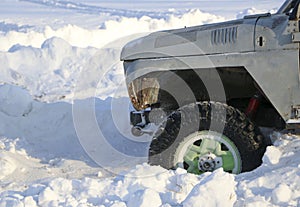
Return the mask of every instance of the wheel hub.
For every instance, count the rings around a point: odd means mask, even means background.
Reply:
[[[205,172],[209,172],[213,171],[218,168],[222,167],[222,158],[220,158],[215,155],[211,153],[209,153],[199,158],[198,167],[200,171]]]
[[[188,136],[182,146],[178,148],[178,153],[176,153],[176,160],[177,166],[186,169],[189,173],[200,174],[204,172],[210,172],[215,170],[219,168],[223,168],[225,172],[230,172],[236,174],[241,171],[241,166],[240,155],[235,145],[230,139],[223,135],[216,132],[209,131],[203,131],[199,132],[196,132]]]

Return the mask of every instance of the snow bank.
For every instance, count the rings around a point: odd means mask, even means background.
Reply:
[[[69,180],[70,179],[57,178],[42,184],[34,184],[19,192],[5,192],[1,193],[0,206],[4,206],[8,204],[12,207],[29,202],[34,206],[118,206],[141,207],[158,207],[162,205],[169,206],[183,205],[184,206],[192,206],[196,203],[207,206],[215,206],[220,204],[223,206],[232,206],[236,198],[234,190],[235,186],[234,177],[220,170],[212,173],[207,173],[200,176],[189,174],[182,170],[174,171],[168,171],[159,167],[151,167],[147,165],[138,165],[135,169],[123,173],[123,175],[115,178],[100,178],[96,179],[88,178]],[[150,177],[144,177],[143,174],[148,174],[150,170],[154,175]],[[217,191],[221,194],[210,197],[211,193]],[[220,188],[222,185],[227,187],[224,189]]]
[[[117,39],[138,33],[139,34],[159,30],[174,28],[178,28],[186,26],[200,25],[202,24],[223,21],[223,17],[218,16],[202,12],[196,9],[194,9],[181,15],[171,15],[161,19],[151,18],[147,16],[144,16],[140,18],[121,17],[117,20],[109,20],[101,24],[100,28],[90,30],[74,25],[67,25],[55,30],[48,26],[46,26],[43,32],[36,31],[32,28],[28,28],[27,32],[19,31],[9,31],[0,33],[0,51],[7,51],[14,45],[19,44],[25,46],[32,46],[38,48],[40,48],[44,41],[53,37],[58,37],[63,39],[71,45],[79,47],[92,47],[101,48],[105,45]]]
[[[56,168],[61,169],[67,168],[69,170],[63,172],[63,176],[73,176],[77,177],[87,172],[85,170],[92,172],[96,170],[101,166],[109,172],[116,173],[134,166],[139,163],[144,162],[147,155],[149,136],[147,140],[135,140],[130,133],[129,118],[128,98],[110,98],[103,100],[96,98],[92,98],[81,100],[77,100],[72,103],[61,102],[51,103],[42,103],[35,100],[30,96],[27,90],[16,86],[5,84],[0,87],[5,93],[0,93],[0,103],[4,103],[0,112],[0,136],[4,135],[12,140],[16,137],[24,138],[28,143],[24,148],[27,154],[35,160],[29,159],[24,168],[29,170],[18,175],[16,181],[31,179],[28,175],[28,171],[34,171],[30,162],[33,162],[37,170],[43,169],[43,173],[39,172],[38,177],[43,177],[59,175]],[[100,128],[102,136],[98,134],[90,139],[87,138],[99,130]],[[44,169],[39,162],[46,163],[49,168]],[[11,96],[8,94],[18,94],[19,97]],[[6,146],[4,151],[11,152]],[[18,160],[28,159],[26,158],[18,157]],[[77,172],[76,168],[85,168]],[[10,110],[12,106],[17,110]],[[29,104],[30,110],[26,110]],[[73,116],[79,113],[79,117]],[[88,155],[92,155],[93,161]],[[114,114],[111,113],[114,108]],[[17,166],[23,166],[18,163]]]
[[[0,78],[0,83],[8,83],[22,86],[27,88],[35,98],[45,101],[53,101],[67,98],[72,99],[73,94],[78,80],[80,80],[82,72],[89,69],[94,72],[93,76],[97,75],[99,81],[101,78],[101,74],[110,69],[109,67],[103,68],[105,63],[101,62],[94,66],[89,64],[92,58],[99,58],[97,61],[101,60],[101,56],[107,54],[113,54],[114,51],[104,49],[95,53],[98,51],[93,48],[87,48],[85,49],[73,47],[63,39],[54,37],[45,41],[40,48],[35,48],[31,46],[26,46],[16,45],[10,48],[9,52],[5,52],[0,53],[0,58],[6,61],[2,62],[1,68],[2,74]],[[111,60],[108,65],[118,60],[117,55],[111,55]],[[84,90],[92,84],[90,79],[86,79],[85,88],[80,88]],[[5,94],[11,94],[7,89],[3,88],[4,93],[0,96],[5,96]],[[106,81],[107,86],[112,85],[111,80]],[[14,95],[17,98],[20,94],[16,91]],[[27,103],[25,96],[23,99],[25,106]],[[23,110],[19,108],[15,113],[19,113],[18,110]],[[14,109],[13,104],[10,108]],[[117,75],[116,73],[114,79],[116,79]],[[117,72],[111,71],[112,74]],[[91,98],[94,94],[90,94]],[[98,56],[94,57],[96,53]]]
[[[0,206],[9,206],[13,207],[25,205],[36,206],[123,206],[135,207],[184,206],[297,206],[300,198],[300,179],[298,175],[300,159],[300,141],[299,137],[290,135],[280,135],[276,140],[274,146],[270,147],[264,158],[264,162],[262,166],[251,172],[235,175],[229,174],[220,169],[213,172],[199,175],[188,174],[185,170],[179,169],[175,171],[169,171],[157,166],[150,166],[146,164],[138,165],[131,170],[127,170],[115,177],[105,177],[101,171],[94,177],[85,177],[78,179],[74,179],[57,177],[43,182],[35,183],[29,185],[24,188],[17,191],[3,191],[0,195]],[[276,164],[268,161],[273,157],[276,157],[279,151],[283,154]]]
[[[263,165],[254,171],[242,174],[236,176],[236,181],[238,182],[237,189],[237,195],[238,199],[234,206],[242,206],[246,205],[251,206],[299,206],[300,192],[300,185],[299,187],[300,179],[299,175],[300,151],[300,137],[293,135],[281,135],[277,134],[275,138],[274,146],[268,147],[267,151],[263,158]]]

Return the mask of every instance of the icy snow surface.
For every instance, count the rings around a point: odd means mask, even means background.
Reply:
[[[275,132],[271,135],[275,146],[270,146],[265,153],[262,166],[251,172],[233,176],[220,170],[198,176],[187,173],[183,170],[169,171],[157,166],[150,166],[146,164],[149,141],[148,135],[137,139],[130,135],[129,119],[128,114],[130,108],[125,87],[122,64],[119,60],[121,47],[130,40],[153,31],[222,21],[260,12],[276,11],[282,1],[261,0],[249,1],[162,1],[158,0],[146,1],[114,0],[110,1],[82,0],[5,0],[0,2],[0,169],[0,207],[47,206],[111,206],[116,207],[165,206],[300,206],[300,138],[294,135]]]

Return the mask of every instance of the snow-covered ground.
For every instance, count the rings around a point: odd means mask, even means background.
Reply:
[[[227,1],[181,1],[141,0],[137,2],[128,0],[97,1],[93,0],[1,0],[0,5],[0,195],[0,206],[115,206],[152,206],[300,206],[300,139],[296,135],[272,133],[273,146],[269,147],[263,159],[263,165],[254,171],[237,175],[231,175],[220,170],[198,176],[187,173],[183,170],[170,171],[145,164],[149,142],[148,136],[137,139],[130,135],[128,112],[130,108],[124,81],[122,64],[119,60],[120,51],[123,45],[132,39],[153,31],[209,23],[238,18],[246,14],[276,10],[283,1],[279,0]]]

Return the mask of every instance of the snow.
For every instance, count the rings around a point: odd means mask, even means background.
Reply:
[[[0,2],[0,139],[0,206],[20,207],[27,206],[109,206],[117,207],[165,206],[298,206],[300,198],[300,141],[299,136],[273,131],[272,138],[274,145],[268,148],[263,158],[263,164],[254,171],[237,175],[228,174],[221,169],[200,175],[188,174],[184,169],[166,170],[158,166],[145,165],[150,138],[146,135],[138,139],[131,135],[128,116],[130,107],[124,80],[122,64],[118,59],[122,46],[131,40],[153,31],[217,22],[260,12],[275,12],[282,1],[226,1],[218,2],[198,1],[120,1],[72,0],[68,1],[52,0],[5,0]]]
[[[16,168],[14,160],[4,154],[5,155],[0,155],[0,166],[1,172],[0,177],[1,179],[9,175],[14,172]]]
[[[279,184],[272,192],[272,200],[275,204],[279,204],[288,202],[291,198],[292,191],[291,193],[290,187],[285,184]]]
[[[144,207],[161,206],[162,204],[162,202],[159,193],[151,189],[147,189],[143,190],[139,190],[133,193],[133,194],[128,201],[127,205],[130,206],[139,206]]]
[[[264,160],[263,159],[264,163],[267,163],[272,165],[277,164],[278,164],[279,161],[282,155],[281,151],[277,148],[273,146],[269,146],[271,147],[268,147],[265,153]]]
[[[203,181],[197,184],[193,189],[188,196],[183,202],[183,206],[191,207],[198,203],[203,205],[212,206],[221,206],[228,207],[232,206],[236,201],[235,185],[235,181],[234,176],[226,173],[222,172],[222,170],[217,170],[216,172],[209,176]],[[226,184],[224,187],[224,180],[226,180]]]

